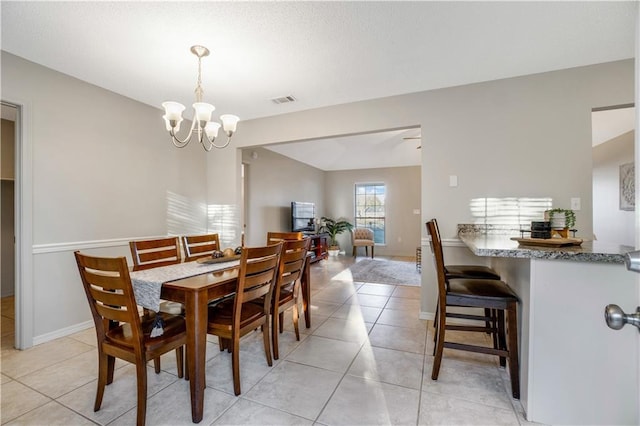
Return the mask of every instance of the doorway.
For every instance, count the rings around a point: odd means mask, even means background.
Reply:
[[[593,163],[592,174],[593,214],[593,230],[595,238],[600,241],[631,246],[635,246],[635,111],[634,104],[592,109],[592,155]]]
[[[16,258],[15,253],[15,180],[16,176],[15,169],[17,107],[3,103],[1,112],[0,183],[0,302],[0,309],[2,349],[13,348],[15,344],[16,329],[15,312],[16,276],[15,271]]]

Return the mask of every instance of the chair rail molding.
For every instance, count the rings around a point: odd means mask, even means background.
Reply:
[[[32,254],[43,254],[59,252],[63,252],[101,248],[112,247],[126,246],[128,251],[129,240],[130,241],[142,239],[161,238],[165,238],[169,235],[165,235],[161,236],[141,237],[133,237],[113,239],[80,241],[43,244],[34,244]]]

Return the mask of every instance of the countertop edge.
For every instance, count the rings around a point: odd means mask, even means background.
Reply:
[[[585,251],[576,251],[575,247],[570,250],[565,248],[527,247],[520,246],[512,247],[507,247],[509,238],[505,236],[499,237],[490,237],[483,235],[460,233],[459,238],[476,256],[493,257],[520,258],[555,260],[564,260],[584,262],[589,262],[623,264],[625,261],[624,253],[622,250],[617,253],[594,250],[582,249]],[[498,241],[505,241],[505,248],[491,248],[483,246],[480,242],[486,242],[488,238]],[[628,246],[628,251],[634,249]]]

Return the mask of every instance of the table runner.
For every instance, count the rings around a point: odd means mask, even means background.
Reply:
[[[195,261],[131,272],[130,275],[137,304],[145,308],[158,312],[160,307],[160,297],[162,284],[164,283],[221,270],[233,268],[239,266],[239,260],[235,259],[227,262],[211,263],[199,263]]]

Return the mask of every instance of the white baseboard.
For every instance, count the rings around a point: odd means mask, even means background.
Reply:
[[[429,312],[420,311],[419,318],[419,319],[424,320],[434,320],[435,318],[435,313]]]
[[[93,319],[85,322],[61,329],[52,332],[37,336],[34,336],[33,345],[37,345],[43,343],[73,334],[85,330],[94,326]]]

